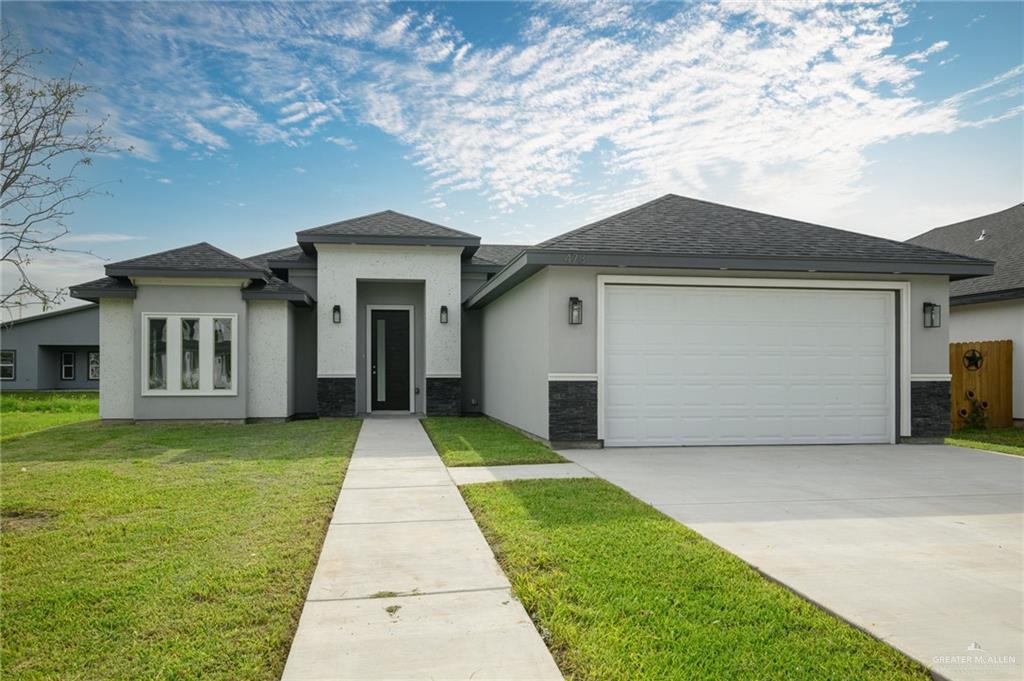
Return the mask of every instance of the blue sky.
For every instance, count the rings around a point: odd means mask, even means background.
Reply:
[[[2,14],[28,45],[50,50],[42,66],[47,73],[67,73],[97,89],[87,103],[90,117],[107,116],[108,132],[128,151],[98,160],[86,179],[107,184],[112,196],[89,198],[70,221],[74,245],[111,261],[204,240],[243,256],[292,244],[294,231],[388,207],[472,232],[493,243],[532,243],[668,191],[899,239],[942,224],[1005,208],[1022,199],[1023,5],[1015,2],[827,5],[794,4],[432,3],[405,4],[4,3]],[[64,253],[35,262],[36,275],[54,287],[101,275],[103,260]]]

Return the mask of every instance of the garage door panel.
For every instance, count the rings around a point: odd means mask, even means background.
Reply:
[[[607,445],[746,444],[892,442],[894,419],[895,344],[893,294],[885,291],[841,291],[691,287],[637,287],[612,285],[605,288],[605,361],[602,373],[603,433]]]

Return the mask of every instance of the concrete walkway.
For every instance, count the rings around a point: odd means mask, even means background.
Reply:
[[[282,678],[286,681],[316,679],[562,679],[558,669],[522,605],[512,595],[510,585],[418,420],[411,418],[369,418],[364,421],[317,566]]]
[[[586,478],[592,478],[596,475],[576,463],[555,463],[553,464],[531,464],[519,465],[451,467],[447,469],[454,482],[458,485],[515,480]]]

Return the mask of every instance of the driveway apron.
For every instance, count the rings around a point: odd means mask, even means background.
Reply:
[[[327,534],[282,678],[287,681],[314,679],[561,679],[561,674],[524,608],[512,595],[510,585],[418,420],[411,418],[369,418],[364,421]]]

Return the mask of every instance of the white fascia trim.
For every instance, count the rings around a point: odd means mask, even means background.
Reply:
[[[598,381],[598,373],[548,373],[548,381]]]
[[[910,378],[911,382],[938,381],[951,381],[952,375],[948,373],[944,374],[940,373],[934,374],[912,374]]]
[[[619,284],[642,285],[758,288],[794,288],[848,290],[890,290],[900,293],[899,338],[900,416],[899,435],[908,438],[911,434],[910,404],[911,362],[911,283],[907,281],[885,281],[723,277],[665,276],[647,275],[599,275],[597,276],[598,286],[597,322],[598,410],[598,439],[605,439],[604,384],[600,377],[604,375],[604,322],[605,286]]]

